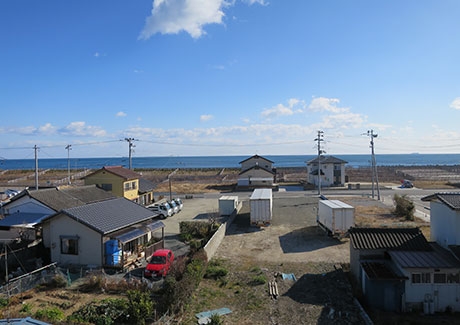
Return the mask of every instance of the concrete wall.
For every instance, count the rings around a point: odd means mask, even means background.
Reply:
[[[237,207],[234,211],[229,217],[226,222],[222,223],[218,230],[217,230],[205,246],[204,249],[207,255],[207,257],[208,261],[212,259],[225,236],[228,229],[233,222],[235,218],[242,206],[242,202],[239,202]]]

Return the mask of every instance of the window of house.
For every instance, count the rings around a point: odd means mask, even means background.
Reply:
[[[78,241],[79,237],[77,236],[63,236],[60,238],[61,244],[61,254],[78,255]]]
[[[429,273],[412,273],[412,283],[431,283],[431,274]]]
[[[104,190],[108,191],[112,191],[112,184],[101,184],[100,188],[102,188]]]
[[[446,277],[447,283],[460,283],[460,273],[449,273],[451,274],[447,274]]]
[[[444,273],[435,273],[434,275],[433,282],[436,283],[446,283],[447,277],[448,276]]]

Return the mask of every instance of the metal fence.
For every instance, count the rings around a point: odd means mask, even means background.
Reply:
[[[23,275],[10,279],[7,283],[0,287],[0,295],[4,297],[8,297],[14,295],[27,291],[35,287],[40,284],[49,282],[58,274],[63,275],[61,271],[57,268],[56,263],[53,263]]]

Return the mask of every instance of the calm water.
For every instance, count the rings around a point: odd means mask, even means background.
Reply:
[[[250,156],[197,156],[193,157],[132,157],[132,168],[151,168],[155,169],[168,168],[240,168],[240,162],[248,158]],[[389,154],[385,155],[376,155],[376,161],[378,166],[389,166],[402,165],[406,166],[429,165],[460,165],[460,154]],[[129,166],[129,160],[125,157],[109,157],[107,158],[79,158],[39,159],[38,164],[39,169],[67,169],[70,160],[70,169],[96,169],[106,166],[121,165],[127,167]],[[306,167],[305,162],[317,157],[310,155],[268,155],[264,157],[274,162],[274,167]],[[0,161],[0,170],[17,169],[35,169],[35,159],[6,159]],[[370,155],[333,155],[336,157],[344,160],[348,162],[347,166],[357,167],[370,166]]]

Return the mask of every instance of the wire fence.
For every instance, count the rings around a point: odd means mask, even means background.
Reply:
[[[7,297],[25,292],[26,291],[30,290],[40,284],[49,283],[56,275],[60,274],[66,276],[57,268],[56,263],[53,263],[38,269],[26,274],[21,275],[9,280],[7,283],[0,287],[0,296]]]

